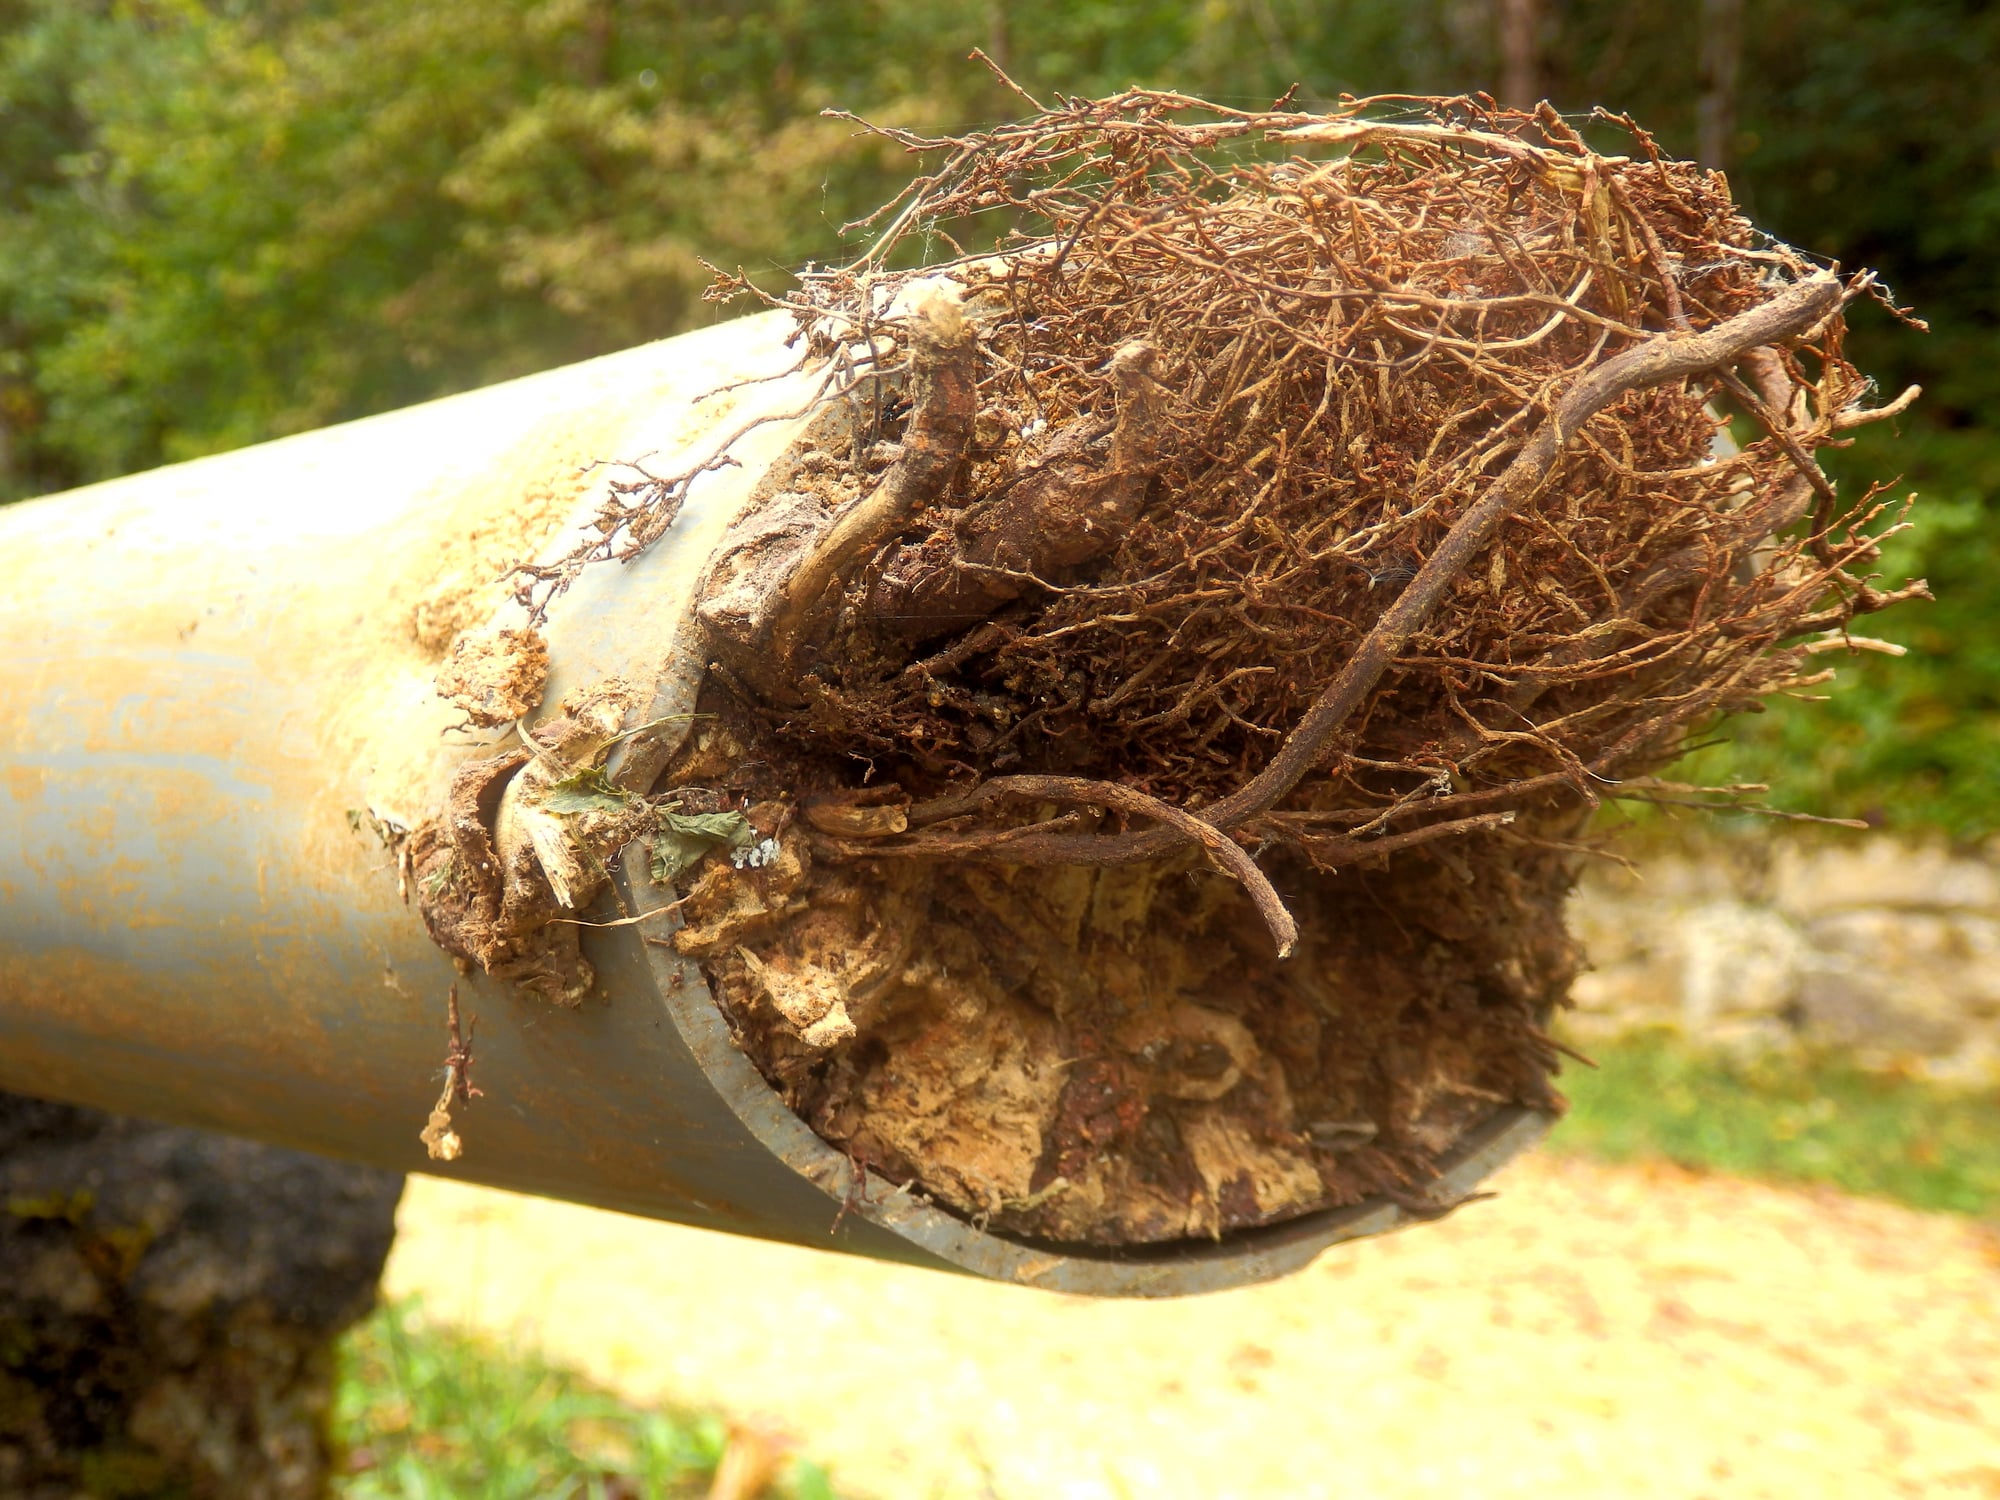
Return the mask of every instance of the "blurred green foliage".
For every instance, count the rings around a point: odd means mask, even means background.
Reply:
[[[1922,1210],[2000,1216],[2000,1116],[1993,1087],[1954,1086],[1863,1069],[1845,1057],[1729,1056],[1660,1032],[1587,1045],[1597,1069],[1566,1068],[1561,1083],[1573,1107],[1552,1138],[1553,1147],[1608,1161],[1670,1160],[1683,1166],[1772,1181],[1827,1184],[1851,1193],[1887,1198]]]
[[[1360,92],[1490,89],[1499,69],[1494,2],[1472,0],[500,0],[0,0],[0,499],[36,493],[336,421],[662,336],[718,315],[699,299],[706,259],[764,277],[843,252],[839,226],[891,193],[911,167],[899,153],[817,113],[831,104],[923,130],[992,121],[1022,107],[964,54],[983,45],[1031,90],[1099,93],[1139,81],[1257,105],[1298,82],[1304,103]],[[1993,500],[2000,412],[2000,283],[1987,264],[2000,216],[2000,10],[1974,0],[1742,0],[1741,80],[1729,146],[1731,178],[1761,224],[1811,251],[1877,269],[1936,326],[1926,339],[1862,312],[1853,348],[1888,388],[1919,379],[1930,391],[1899,449],[1870,433],[1845,464],[1850,484],[1901,471],[1928,499],[1890,567],[1929,575],[1942,602],[1898,612],[1879,631],[1914,647],[1908,659],[1857,658],[1832,706],[1741,723],[1698,767],[1720,779],[1774,781],[1780,803],[1978,835],[2000,827],[2000,506]],[[1563,109],[1630,109],[1678,153],[1694,150],[1702,8],[1669,0],[1544,0],[1538,45],[1543,89]]]
[[[343,1339],[332,1429],[343,1471],[332,1489],[338,1500],[691,1500],[707,1493],[729,1435],[717,1416],[638,1406],[531,1352],[497,1345],[475,1334],[428,1323],[415,1303],[385,1305]],[[769,1492],[773,1500],[832,1500],[833,1490],[822,1468],[795,1458]]]

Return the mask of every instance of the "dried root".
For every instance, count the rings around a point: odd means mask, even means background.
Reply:
[[[1208,840],[1171,820],[1138,814],[1131,792],[1196,815],[1212,831],[1322,852],[1565,795],[1589,803],[1625,774],[1669,759],[1693,724],[1799,683],[1804,638],[1921,590],[1875,588],[1880,501],[1840,502],[1812,457],[1847,427],[1901,407],[1865,407],[1866,383],[1841,355],[1841,307],[1872,280],[1842,280],[1761,236],[1737,212],[1720,177],[1657,154],[1635,126],[1633,156],[1600,156],[1556,118],[1433,100],[1428,118],[1246,114],[1148,91],[1073,104],[989,134],[901,142],[945,159],[894,206],[892,223],[855,266],[811,274],[790,298],[808,347],[856,381],[903,454],[867,500],[817,500],[823,514],[759,577],[785,617],[778,653],[758,653],[771,627],[704,608],[721,651],[800,745],[895,765],[914,798],[911,833],[875,854],[963,858],[989,846],[1014,864],[1148,860]],[[1120,787],[1124,810],[1152,826],[1023,835],[963,791],[996,773],[1056,774]],[[881,269],[911,239],[1005,210],[1020,227],[999,256],[969,256],[917,273]],[[1763,435],[1717,453],[1718,413],[1737,413]],[[721,579],[770,516],[748,521]]]
[[[456,1130],[451,1113],[453,1106],[463,1107],[483,1092],[471,1082],[472,1046],[476,1017],[472,1026],[462,1026],[457,987],[454,983],[449,989],[447,1003],[447,1024],[449,1044],[445,1061],[441,1091],[419,1136],[430,1160],[447,1162],[456,1161],[463,1153],[463,1140]]]
[[[822,380],[807,429],[718,553],[698,607],[717,662],[698,731],[652,802],[578,825],[545,800],[594,762],[595,729],[470,769],[418,858],[419,878],[462,882],[432,928],[451,950],[569,995],[578,958],[544,936],[619,836],[652,828],[654,861],[686,890],[679,947],[701,961],[747,1053],[825,1139],[981,1222],[1048,1241],[1120,1244],[1219,1234],[1382,1192],[1418,1204],[1450,1145],[1505,1103],[1559,1110],[1543,1021],[1575,967],[1559,918],[1583,818],[1602,796],[1659,796],[1657,770],[1705,720],[1822,679],[1810,658],[1857,616],[1925,593],[1869,572],[1896,521],[1877,489],[1840,495],[1814,456],[1854,426],[1895,414],[1843,355],[1843,307],[1880,287],[1818,267],[1746,222],[1719,174],[1665,159],[1631,121],[1599,116],[1629,154],[1602,154],[1557,116],[1496,110],[1486,99],[1356,101],[1333,116],[1237,110],[1136,90],[961,138],[882,132],[935,165],[881,213],[869,252],[781,297]],[[618,487],[588,548],[521,576],[531,619],[595,556],[629,556],[671,525],[690,482],[726,460],[733,434],[687,473]],[[1008,224],[997,252],[959,253],[957,235]],[[895,272],[939,244],[952,259]]]

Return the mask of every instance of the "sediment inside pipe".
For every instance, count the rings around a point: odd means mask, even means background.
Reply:
[[[1538,1026],[1575,967],[1559,914],[1568,874],[1557,858],[1473,865],[1422,857],[1329,875],[1291,859],[1271,872],[1300,922],[1300,949],[1282,962],[1240,886],[1192,854],[1123,867],[1047,869],[869,859],[812,825],[854,826],[872,809],[848,800],[812,804],[823,769],[777,757],[720,693],[671,778],[685,807],[749,804],[747,818],[772,852],[766,861],[710,859],[688,889],[674,946],[700,963],[740,1045],[796,1114],[860,1165],[915,1187],[979,1225],[1055,1244],[1117,1246],[1211,1237],[1381,1195],[1423,1208],[1440,1159],[1469,1131],[1508,1103],[1560,1110],[1547,1078],[1556,1056]]]

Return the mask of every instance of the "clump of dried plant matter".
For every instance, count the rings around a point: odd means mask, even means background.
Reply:
[[[1500,110],[1484,99],[1356,100],[1332,114],[1235,111],[1166,92],[1040,105],[1021,123],[955,138],[882,131],[925,161],[924,175],[873,219],[868,253],[767,300],[792,312],[814,418],[721,549],[698,610],[720,669],[708,702],[731,726],[667,778],[697,799],[726,781],[769,827],[766,862],[711,861],[689,893],[681,948],[702,959],[748,1051],[821,1134],[972,1214],[1044,1238],[1119,1242],[1225,1232],[1374,1192],[1418,1192],[1474,1118],[1510,1101],[1553,1110],[1543,1018],[1571,971],[1558,916],[1578,814],[1608,795],[1670,800],[1695,792],[1651,778],[1704,720],[1822,680],[1814,662],[1861,615],[1924,592],[1871,573],[1896,518],[1876,488],[1840,494],[1816,456],[1915,397],[1879,404],[1844,352],[1844,306],[1879,289],[1867,273],[1843,277],[1753,229],[1716,173],[1665,158],[1631,121]],[[588,546],[521,579],[532,619],[595,557],[630,556],[670,527],[690,483],[727,460],[733,434],[685,473],[617,487]],[[1290,970],[1243,947],[1252,908]],[[1206,861],[1241,890],[1196,881]]]
[[[1626,121],[1629,155],[1601,155],[1551,112],[1532,117],[1465,100],[1354,106],[1337,117],[1236,113],[1167,94],[1137,93],[1064,105],[995,132],[939,141],[890,134],[941,162],[888,211],[890,224],[862,262],[809,276],[790,299],[809,348],[828,361],[899,349],[917,392],[904,425],[926,426],[925,384],[961,404],[927,423],[960,444],[948,482],[906,504],[892,529],[801,607],[816,645],[787,654],[785,733],[833,751],[883,757],[928,787],[973,788],[979,809],[949,798],[914,814],[906,844],[963,854],[1002,837],[1012,862],[1097,863],[1155,855],[1195,836],[1163,818],[1147,833],[981,826],[1015,775],[1039,778],[1020,794],[1125,815],[1138,792],[1234,834],[1340,862],[1367,840],[1583,797],[1669,758],[1694,723],[1817,680],[1806,647],[1922,586],[1883,591],[1872,577],[1885,505],[1874,491],[1840,498],[1813,455],[1884,411],[1843,353],[1841,307],[1874,285],[1865,274],[1844,281],[1752,229],[1717,174],[1663,157]],[[1014,226],[1001,252],[893,273],[912,243],[999,218]],[[958,290],[972,335],[941,359],[906,282],[945,275]],[[1101,536],[1047,535],[1113,482],[1128,492]],[[1740,419],[1741,450],[1717,451],[1718,426]],[[974,383],[925,373],[956,357]]]

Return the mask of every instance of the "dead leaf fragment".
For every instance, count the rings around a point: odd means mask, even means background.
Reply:
[[[561,814],[578,814],[593,811],[621,812],[632,799],[633,794],[611,783],[601,768],[585,768],[556,782],[540,802],[546,811]]]
[[[757,833],[741,811],[690,813],[665,807],[657,813],[655,834],[651,846],[651,876],[657,885],[675,882],[710,852],[719,848],[743,849],[757,844]]]

